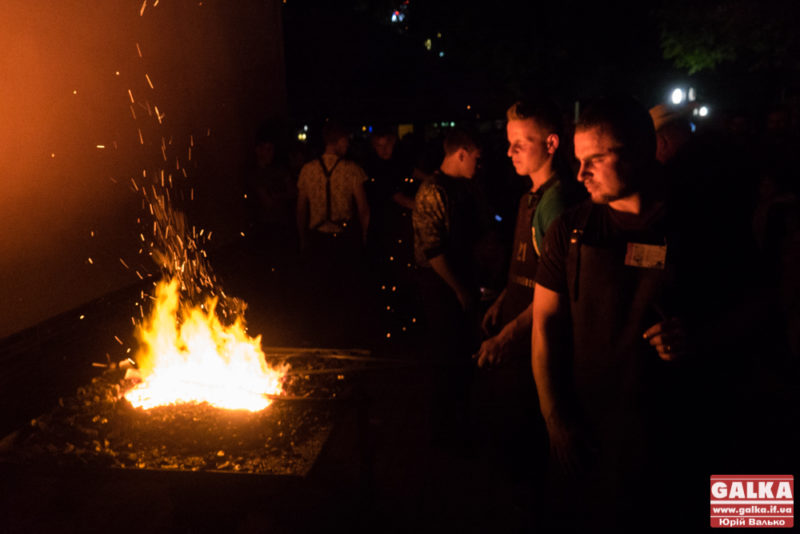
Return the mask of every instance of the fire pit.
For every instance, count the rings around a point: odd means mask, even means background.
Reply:
[[[336,407],[351,399],[350,373],[372,367],[368,356],[351,352],[314,349],[271,349],[266,357],[273,362],[292,361],[292,370],[284,377],[283,394],[271,396],[272,404],[261,411],[231,410],[216,408],[205,403],[191,403],[157,407],[146,410],[133,407],[123,396],[135,383],[120,369],[109,369],[78,390],[75,396],[60,399],[52,411],[32,420],[28,426],[3,439],[0,454],[6,462],[56,468],[75,467],[246,473],[250,474],[306,476],[330,434],[336,415]]]

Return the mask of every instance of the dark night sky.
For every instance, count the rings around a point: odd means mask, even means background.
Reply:
[[[410,0],[404,9],[398,0],[351,0],[332,3],[313,0],[288,0],[283,9],[290,114],[302,120],[330,114],[393,121],[467,119],[466,105],[487,117],[498,117],[522,93],[532,88],[548,90],[566,107],[576,100],[616,91],[632,93],[649,106],[662,101],[674,83],[693,83],[702,98],[730,103],[759,93],[762,99],[773,98],[774,86],[782,83],[783,68],[753,68],[753,51],[769,58],[786,43],[769,41],[767,32],[780,36],[778,25],[790,30],[799,10],[790,2],[778,0],[764,4],[746,0],[718,0],[701,5],[683,0],[668,2],[582,2],[571,0],[556,2],[472,2]],[[661,40],[664,27],[690,45],[698,40],[734,50],[737,59],[690,76],[687,68],[676,68],[671,60],[664,59]],[[402,23],[391,23],[391,13],[398,7],[406,17]],[[431,39],[431,51],[424,48],[425,39]],[[694,49],[686,48],[683,55],[689,57]]]

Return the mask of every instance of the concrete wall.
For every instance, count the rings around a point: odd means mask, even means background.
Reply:
[[[27,0],[5,0],[0,19],[0,245],[0,339],[139,280],[132,270],[154,271],[150,258],[138,254],[140,225],[146,222],[141,199],[130,182],[145,183],[163,170],[174,179],[176,196],[194,194],[195,201],[183,203],[192,224],[214,231],[214,240],[230,241],[242,231],[241,188],[257,123],[270,116],[285,114],[286,101],[280,0],[160,0],[148,0],[141,16],[142,0],[32,2]],[[155,117],[155,105],[164,116],[160,124]],[[167,162],[162,158],[162,137],[166,145]],[[126,271],[118,259],[122,258],[132,269]]]

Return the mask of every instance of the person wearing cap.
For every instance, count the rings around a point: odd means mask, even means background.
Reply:
[[[662,103],[651,108],[649,112],[653,121],[656,134],[656,159],[662,164],[666,164],[675,157],[684,146],[690,141],[692,132],[689,117],[689,108],[684,106],[671,106]]]

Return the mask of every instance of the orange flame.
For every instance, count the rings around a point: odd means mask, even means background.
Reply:
[[[223,326],[216,314],[217,298],[208,299],[203,306],[189,306],[182,303],[178,289],[179,282],[175,277],[168,282],[163,280],[157,287],[155,306],[150,316],[136,331],[141,347],[136,358],[143,381],[124,396],[133,406],[147,409],[161,405],[205,402],[220,408],[259,411],[272,404],[267,395],[279,394],[281,390],[281,379],[287,368],[272,368],[267,365],[261,346],[261,335],[253,339],[247,335],[242,317],[238,317],[231,326]]]

